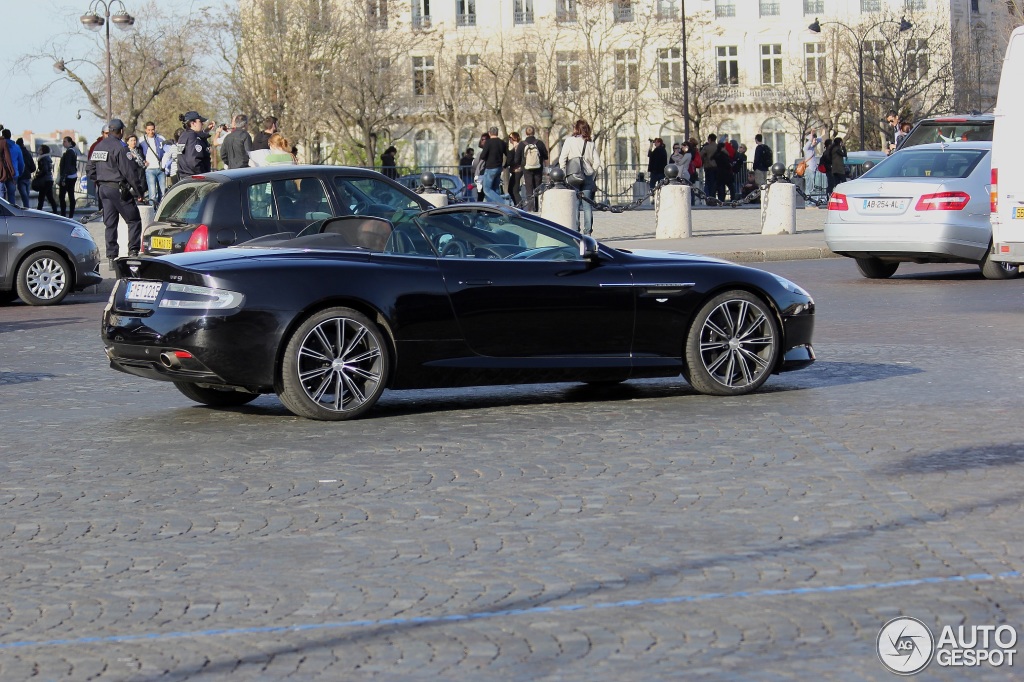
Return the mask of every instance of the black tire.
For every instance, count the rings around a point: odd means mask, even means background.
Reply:
[[[259,394],[228,389],[211,388],[188,382],[174,382],[175,387],[188,398],[198,403],[213,407],[235,407],[244,405],[259,397]]]
[[[298,416],[319,420],[338,421],[356,418],[370,410],[383,392],[389,376],[390,364],[385,335],[375,323],[359,312],[348,308],[338,307],[316,313],[300,325],[290,337],[285,348],[280,379],[277,388],[278,396],[287,409]]]
[[[694,318],[685,343],[686,378],[697,391],[710,395],[735,396],[750,393],[762,385],[775,368],[781,348],[781,334],[779,325],[770,306],[757,296],[742,290],[730,290],[716,296],[705,303]]]
[[[991,260],[988,252],[984,260],[979,265],[983,277],[990,280],[1002,280],[1011,279],[1019,277],[1020,272],[1018,264],[1007,263]]]
[[[42,250],[32,254],[23,261],[16,274],[16,289],[18,297],[27,304],[36,306],[58,305],[71,291],[73,283],[73,274],[64,256],[52,250]]]
[[[867,257],[865,258],[855,258],[857,267],[864,277],[872,279],[883,279],[891,277],[897,270],[899,266],[899,262],[890,263],[884,262],[877,258]]]

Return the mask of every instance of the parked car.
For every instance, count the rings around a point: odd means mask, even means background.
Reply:
[[[19,208],[0,198],[0,303],[9,303],[18,298],[30,305],[57,305],[70,293],[99,283],[103,279],[99,273],[100,253],[97,245],[86,228],[77,221],[41,211]]]
[[[888,157],[884,152],[868,150],[866,151],[859,151],[849,152],[844,164],[848,181],[852,180],[860,177],[870,167],[877,164]]]
[[[161,203],[154,222],[143,231],[143,251],[153,255],[221,248],[241,243],[260,236],[282,232],[298,232],[313,222],[338,215],[371,215],[390,217],[397,209],[430,207],[428,203],[410,190],[377,172],[360,168],[314,165],[288,165],[247,168],[213,172],[184,179],[171,188]]]
[[[383,390],[560,381],[614,383],[633,378],[684,375],[696,391],[733,397],[757,390],[772,373],[798,369],[815,361],[811,343],[815,306],[807,291],[778,275],[705,256],[610,248],[578,233],[504,205],[458,204],[426,211],[401,210],[388,219],[354,216],[327,219],[294,237],[272,235],[232,249],[118,260],[120,278],[102,319],[102,338],[112,369],[173,383],[188,399],[211,406],[239,406],[264,393],[275,393],[291,412],[311,419],[340,420],[361,416],[377,401]]]
[[[467,185],[459,176],[445,173],[435,173],[435,187],[451,192],[460,202],[477,201],[476,189],[472,183]],[[411,174],[397,178],[398,183],[414,190],[420,186],[420,174]]]
[[[994,116],[990,114],[971,114],[969,115],[950,115],[923,119],[913,126],[910,132],[901,142],[898,149],[932,143],[939,143],[992,141],[993,137]]]
[[[866,172],[859,179],[840,184],[831,196],[824,232],[827,245],[832,251],[855,259],[862,274],[870,278],[886,278],[895,273],[901,262],[932,263],[976,263],[988,279],[1004,279],[1017,276],[1018,268],[989,260],[992,233],[989,218],[990,142],[920,145],[900,150]]]

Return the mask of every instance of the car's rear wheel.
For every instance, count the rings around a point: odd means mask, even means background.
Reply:
[[[389,370],[389,361],[385,336],[377,325],[359,312],[348,308],[339,307],[325,310],[313,315],[297,328],[288,341],[284,355],[278,393],[283,404],[296,415],[317,420],[346,420],[361,416],[375,404],[386,386]]]
[[[993,280],[1002,280],[1015,278],[1019,276],[1020,272],[1020,268],[1018,264],[1000,262],[992,260],[988,252],[985,258],[979,265],[982,274],[986,279]]]
[[[259,397],[258,393],[228,389],[223,389],[201,386],[187,382],[174,382],[175,387],[184,395],[195,402],[214,407],[235,407],[244,405]]]
[[[16,278],[16,288],[18,296],[27,304],[35,306],[57,305],[70,293],[72,275],[69,265],[63,256],[53,250],[43,250],[32,254],[24,260],[18,270]]]
[[[686,378],[695,389],[704,394],[729,396],[742,395],[754,391],[766,381],[776,364],[781,346],[781,333],[773,312],[763,300],[747,291],[733,290],[719,294],[704,304],[697,314],[691,327],[685,344]]]
[[[889,263],[884,262],[877,258],[867,257],[855,259],[858,269],[864,277],[874,279],[882,279],[891,277],[897,270],[899,266],[898,262]]]

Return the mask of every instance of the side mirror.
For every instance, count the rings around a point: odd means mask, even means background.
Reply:
[[[598,243],[594,238],[585,235],[581,238],[580,245],[580,256],[585,260],[596,260],[599,254],[599,248]]]

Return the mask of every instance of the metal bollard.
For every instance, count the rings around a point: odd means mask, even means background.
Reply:
[[[784,177],[785,169],[784,165],[776,162],[771,169],[772,175],[762,193],[761,210],[760,215],[763,235],[790,234],[796,234],[796,186]]]
[[[656,238],[665,239],[688,238],[692,236],[692,223],[691,200],[692,187],[686,182],[679,179],[679,168],[674,164],[670,164],[665,168],[666,182],[655,192],[654,205],[656,217]]]
[[[579,201],[576,190],[570,188],[564,183],[565,173],[562,169],[555,168],[550,171],[549,175],[553,185],[544,191],[542,196],[541,217],[573,230],[579,231]]]
[[[418,191],[424,199],[436,207],[443,207],[448,205],[448,197],[447,193],[436,191],[435,185],[436,179],[435,175],[428,171],[421,174],[420,179],[420,185]]]

